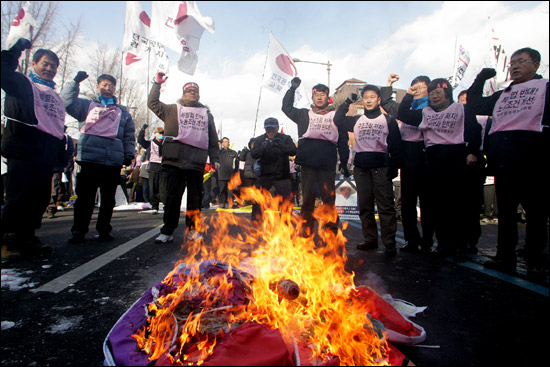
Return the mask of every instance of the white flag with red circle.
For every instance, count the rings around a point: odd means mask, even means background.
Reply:
[[[20,10],[13,20],[10,27],[8,35],[6,39],[6,49],[9,50],[20,38],[24,38],[31,41],[33,27],[38,27],[36,20],[32,16],[29,11],[30,6],[30,2],[28,0]]]

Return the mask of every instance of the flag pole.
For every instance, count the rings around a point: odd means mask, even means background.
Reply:
[[[146,79],[147,77],[146,86],[146,106],[148,103],[149,86],[150,74],[150,55],[151,49],[149,46],[148,53],[147,72]],[[146,108],[146,124],[149,125],[149,108]]]
[[[260,103],[262,90],[262,85],[260,85],[260,86],[259,96],[257,108],[255,121],[254,125],[254,129],[253,136],[254,138],[256,135],[256,129],[257,121],[259,110]],[[269,51],[270,41],[268,41],[268,46],[265,59],[263,72],[260,84],[262,84],[264,79],[265,73],[268,57]]]

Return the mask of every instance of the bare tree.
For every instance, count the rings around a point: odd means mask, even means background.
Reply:
[[[68,26],[65,26],[65,33],[59,46],[55,47],[53,50],[58,56],[60,60],[60,66],[59,64],[57,75],[60,85],[64,85],[67,80],[70,80],[76,71],[74,65],[75,65],[74,61],[80,45],[81,35],[81,19],[80,17],[76,24],[72,23]]]

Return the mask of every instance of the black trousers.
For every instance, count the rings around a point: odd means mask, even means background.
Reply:
[[[148,184],[149,188],[149,201],[152,205],[152,209],[158,210],[161,199],[160,194],[160,190],[161,182],[160,184],[161,176],[160,172],[153,171],[149,171],[149,180]]]
[[[306,166],[301,166],[302,184],[302,193],[303,197],[302,214],[304,221],[305,219],[304,229],[313,233],[315,220],[313,214],[315,207],[315,201],[317,190],[320,194],[323,204],[335,208],[335,180],[336,174],[334,169],[329,171],[311,168]],[[330,229],[336,230],[339,222],[339,218],[338,216],[336,222],[329,222],[326,226]]]
[[[434,227],[433,210],[430,209],[426,199],[426,179],[423,167],[418,169],[401,169],[401,208],[403,229],[405,241],[421,244],[424,248],[429,248],[433,245]],[[417,211],[417,202],[419,202],[421,215],[421,220],[422,236],[418,230]]]
[[[358,204],[362,226],[362,231],[366,241],[370,243],[378,243],[378,237],[377,225],[375,217],[375,200],[380,222],[382,242],[387,249],[396,249],[396,242],[395,238],[397,229],[397,223],[393,192],[393,186],[392,181],[389,177],[389,167],[385,167],[369,169],[363,169],[357,166],[354,171],[354,178],[357,186]]]
[[[14,233],[21,236],[33,236],[35,229],[41,228],[42,217],[47,207],[51,197],[51,188],[53,171],[53,167],[42,163],[11,158],[7,158],[7,167],[8,171],[6,176],[5,191],[5,202],[1,220],[1,227],[2,235],[5,233]]]
[[[516,262],[516,248],[518,241],[517,212],[520,203],[526,214],[526,259],[528,265],[540,265],[544,258],[542,253],[548,242],[548,220],[550,201],[550,194],[547,187],[543,184],[541,185],[540,171],[528,169],[524,170],[500,169],[495,171],[495,181],[498,210],[498,226],[497,257],[505,261]]]
[[[77,176],[76,194],[77,198],[74,207],[74,223],[70,231],[85,234],[89,231],[89,226],[95,205],[96,194],[98,189],[100,193],[100,206],[96,225],[96,229],[99,234],[109,234],[112,230],[111,221],[114,207],[116,203],[115,198],[117,187],[120,183],[120,166],[108,166],[100,164],[88,162],[79,162],[81,169]]]
[[[181,169],[168,165],[163,165],[160,174],[160,191],[161,199],[164,204],[163,226],[160,233],[167,235],[172,235],[178,226],[181,208],[181,201],[186,188],[188,189],[187,194],[186,225],[189,230],[195,229],[194,223],[195,215],[200,215],[202,198],[203,182],[203,171]]]

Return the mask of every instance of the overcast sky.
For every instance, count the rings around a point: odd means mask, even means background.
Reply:
[[[201,89],[201,102],[209,106],[222,135],[230,138],[236,151],[242,149],[253,134],[270,31],[294,58],[332,64],[330,72],[330,93],[347,79],[355,78],[377,85],[385,85],[389,73],[396,72],[402,77],[394,86],[398,88],[407,89],[412,79],[418,75],[427,75],[433,78],[451,76],[453,71],[456,46],[462,45],[470,52],[471,62],[463,81],[456,91],[467,89],[483,65],[489,50],[490,20],[507,53],[522,47],[536,48],[542,55],[542,65],[538,72],[548,79],[549,39],[549,2],[353,2],[339,1],[317,2],[225,2],[197,1],[202,15],[214,18],[216,31],[213,35],[205,31],[201,40],[197,70],[192,77],[177,70],[178,53],[169,51],[171,69],[160,101],[173,104],[181,95],[181,86],[189,80],[198,83]],[[75,19],[82,15],[84,39],[83,44],[90,50],[100,44],[104,47],[121,48],[126,3],[121,1],[97,2],[61,2],[64,17]],[[256,136],[264,133],[263,122],[268,116],[278,118],[286,133],[297,139],[296,125],[281,112],[282,97],[263,88],[259,106]],[[327,84],[327,66],[297,62],[298,74],[309,91],[317,83]],[[152,2],[141,1],[143,8],[151,16]]]

